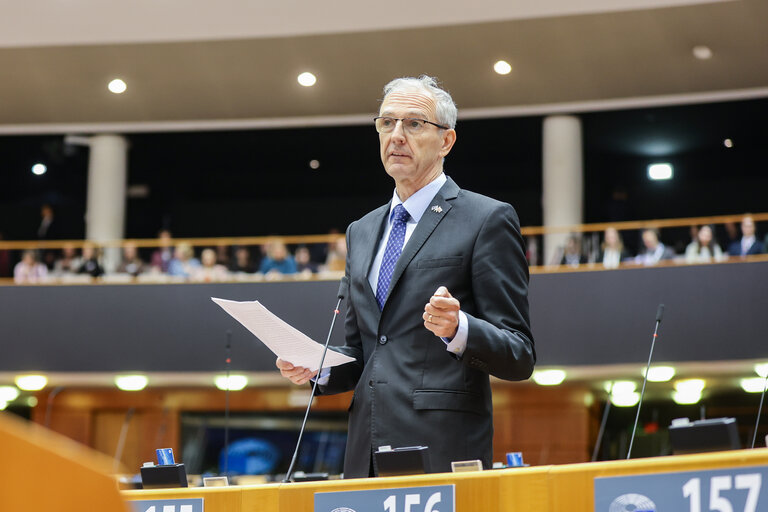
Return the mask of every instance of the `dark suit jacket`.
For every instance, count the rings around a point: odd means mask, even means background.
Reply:
[[[368,477],[372,451],[385,444],[393,447],[429,445],[431,468],[434,472],[450,471],[451,460],[482,459],[485,468],[491,467],[493,426],[489,374],[509,381],[529,378],[536,359],[529,323],[527,266],[517,215],[510,205],[461,189],[449,178],[426,210],[398,260],[383,311],[379,309],[367,277],[391,207],[385,204],[349,226],[347,233],[348,252],[346,270],[350,282],[346,320],[346,345],[335,349],[356,358],[356,362],[331,369],[330,380],[321,390],[324,394],[355,390],[350,409],[349,426],[344,477]],[[426,303],[441,284],[447,287],[468,317],[468,343],[461,358],[448,352],[443,341],[425,328],[421,317]],[[432,211],[432,205],[443,209],[439,212]]]
[[[762,242],[761,242],[756,238],[754,243],[750,247],[746,253],[748,255],[762,254],[765,252],[765,248]],[[737,256],[741,255],[741,239],[731,243],[728,248],[728,254],[732,256]]]

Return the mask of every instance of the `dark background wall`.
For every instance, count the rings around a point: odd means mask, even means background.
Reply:
[[[324,342],[339,283],[330,281],[236,284],[45,286],[0,286],[0,371],[216,371],[224,368],[225,331],[232,330],[233,368],[254,371],[274,371],[274,356],[246,330],[209,299],[213,296],[235,300],[257,300],[313,339]],[[704,361],[768,357],[768,321],[767,262],[532,275],[530,297],[533,329],[540,365],[580,365],[645,362],[657,306],[662,301],[667,308],[654,358],[658,361]],[[341,344],[343,324],[337,323],[333,341]]]

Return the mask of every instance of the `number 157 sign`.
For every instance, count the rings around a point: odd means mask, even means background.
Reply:
[[[759,512],[768,510],[768,465],[754,467],[728,468],[716,470],[626,476],[622,477],[596,478],[594,482],[595,498],[595,512],[609,512],[631,510],[650,512],[672,510],[678,512]]]

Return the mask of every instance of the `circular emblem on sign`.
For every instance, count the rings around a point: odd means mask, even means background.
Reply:
[[[356,512],[356,511],[350,508],[346,507],[339,507],[334,509],[330,512]]]
[[[656,512],[656,506],[652,500],[645,496],[638,494],[631,493],[619,496],[613,501],[609,507],[608,512]]]

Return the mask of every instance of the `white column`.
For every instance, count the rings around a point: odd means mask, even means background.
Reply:
[[[86,218],[86,238],[91,241],[100,242],[124,238],[125,211],[126,207],[126,185],[128,141],[122,136],[109,134],[86,137],[66,137],[68,143],[90,146]],[[121,257],[119,247],[104,250],[103,260],[105,269],[112,272],[118,265]]]
[[[580,224],[583,220],[583,168],[581,120],[575,116],[559,116],[547,116],[543,122],[543,193],[542,198],[544,227]],[[543,246],[544,264],[552,264],[553,260],[564,245],[569,233],[544,235]]]

